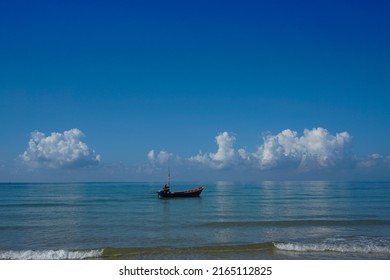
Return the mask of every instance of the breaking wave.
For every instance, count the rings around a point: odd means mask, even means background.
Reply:
[[[13,251],[15,250],[1,251],[0,249],[0,260],[72,260],[93,259],[97,258],[101,256],[104,250],[31,250]]]
[[[387,255],[390,254],[390,239],[376,239],[360,238],[356,239],[340,238],[330,238],[323,241],[302,243],[296,242],[282,243],[274,242],[274,246],[279,250],[301,252],[323,252],[346,253],[369,254],[383,254]]]

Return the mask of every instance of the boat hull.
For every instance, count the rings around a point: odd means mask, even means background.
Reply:
[[[180,192],[167,192],[169,193],[162,191],[157,192],[158,196],[164,198],[176,198],[195,197],[199,197],[204,188],[205,187],[199,187],[197,188]]]

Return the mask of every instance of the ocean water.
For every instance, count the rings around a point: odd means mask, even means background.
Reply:
[[[205,184],[205,189],[199,198],[158,199],[156,192],[161,189],[162,183],[82,183],[58,184],[0,183],[0,259],[390,259],[390,182],[322,182],[265,182],[249,184],[222,182]],[[182,190],[192,188],[197,185],[189,183],[172,184],[172,190]]]

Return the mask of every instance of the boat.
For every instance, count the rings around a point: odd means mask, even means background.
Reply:
[[[157,193],[159,198],[174,198],[179,197],[177,198],[190,197],[199,197],[201,193],[204,189],[204,187],[200,186],[193,189],[188,189],[190,190],[171,192],[170,189],[170,172],[168,168],[168,184],[165,185],[162,190],[158,191]]]
[[[172,198],[181,197],[179,198],[188,197],[199,197],[199,196],[204,189],[204,187],[196,187],[198,188],[183,191],[179,191],[175,192],[160,190],[162,191],[157,192],[158,196],[164,198]]]

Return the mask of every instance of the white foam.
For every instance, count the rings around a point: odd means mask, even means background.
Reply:
[[[274,243],[275,247],[280,250],[302,252],[328,252],[351,253],[369,253],[390,254],[390,248],[389,244],[387,245],[371,243],[364,244],[356,243],[333,244],[327,243]]]
[[[7,251],[0,251],[0,259],[7,260],[68,260],[85,259],[96,258],[102,255],[103,250],[81,250],[77,251],[77,250],[73,251],[65,250],[28,250],[16,251],[11,250]]]

